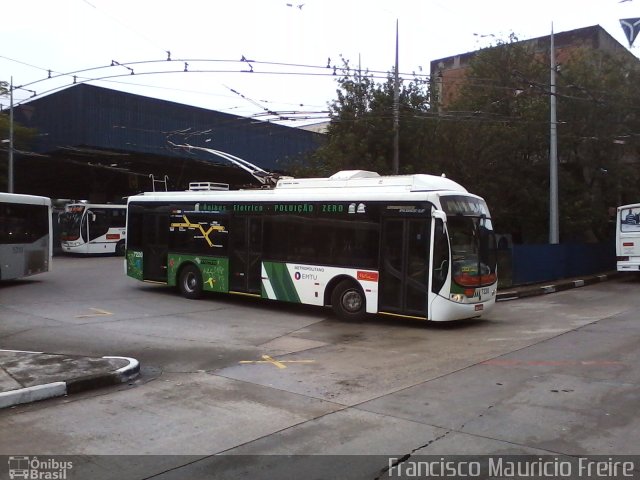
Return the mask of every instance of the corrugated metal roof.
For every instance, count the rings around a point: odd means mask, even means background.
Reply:
[[[96,149],[184,158],[189,157],[210,162],[225,164],[224,160],[202,152],[187,153],[170,148],[166,140],[211,148],[233,154],[267,170],[281,170],[286,160],[316,149],[322,141],[322,136],[312,132],[268,123],[206,109],[84,84],[78,84],[61,91],[16,107],[15,112],[16,121],[28,127],[36,128],[40,134],[35,150],[42,153],[55,151],[67,147],[83,147]],[[207,133],[188,137],[171,134],[184,130]]]

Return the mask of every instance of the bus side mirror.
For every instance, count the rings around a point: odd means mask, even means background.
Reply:
[[[442,222],[446,224],[447,222],[447,216],[444,211],[438,210],[433,210],[431,216],[432,214],[432,218],[441,220]]]

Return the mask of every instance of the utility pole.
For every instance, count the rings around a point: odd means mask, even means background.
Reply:
[[[550,42],[550,58],[551,62],[550,85],[550,183],[549,229],[549,244],[559,244],[559,225],[558,202],[558,169],[557,146],[557,119],[556,104],[557,100],[556,93],[556,62],[554,36],[552,23]]]
[[[14,164],[14,122],[13,99],[13,78],[11,75],[10,90],[10,107],[9,130],[9,141],[8,164],[8,169],[7,173],[8,179],[7,191],[10,193],[14,193]]]
[[[396,37],[395,60],[395,75],[394,90],[393,113],[393,121],[394,141],[393,146],[394,152],[392,169],[392,173],[396,176],[399,172],[399,68],[398,39],[398,20],[396,20]]]

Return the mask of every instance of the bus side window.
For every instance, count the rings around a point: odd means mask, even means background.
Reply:
[[[449,246],[446,232],[444,226],[442,219],[437,219],[436,218],[434,228],[433,268],[432,291],[437,294],[443,287],[447,277],[449,269]]]
[[[129,208],[129,219],[127,242],[127,249],[142,249],[143,243],[143,216],[144,208],[136,205],[131,205]]]
[[[89,240],[93,240],[99,237],[106,235],[108,231],[110,225],[109,211],[102,209],[94,209],[88,213],[90,224],[89,230],[90,234]]]
[[[4,204],[0,204],[0,244],[9,243],[9,227],[8,225],[10,216],[9,218],[8,206]]]
[[[109,227],[124,227],[125,223],[123,212],[121,210],[117,210],[113,209],[115,210],[111,210],[111,215],[109,221]]]

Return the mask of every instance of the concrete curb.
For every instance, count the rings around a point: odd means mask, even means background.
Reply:
[[[529,297],[554,293],[574,288],[578,288],[589,285],[595,284],[612,279],[619,276],[618,272],[598,275],[581,279],[562,280],[546,285],[525,286],[504,291],[499,291],[496,297],[496,301],[506,301]]]
[[[56,382],[18,389],[5,392],[0,392],[0,409],[22,404],[66,395],[126,382],[138,376],[140,371],[140,364],[136,359],[127,357],[105,356],[104,359],[119,359],[129,361],[128,365],[122,367],[117,370],[105,373],[74,378],[66,381]]]

